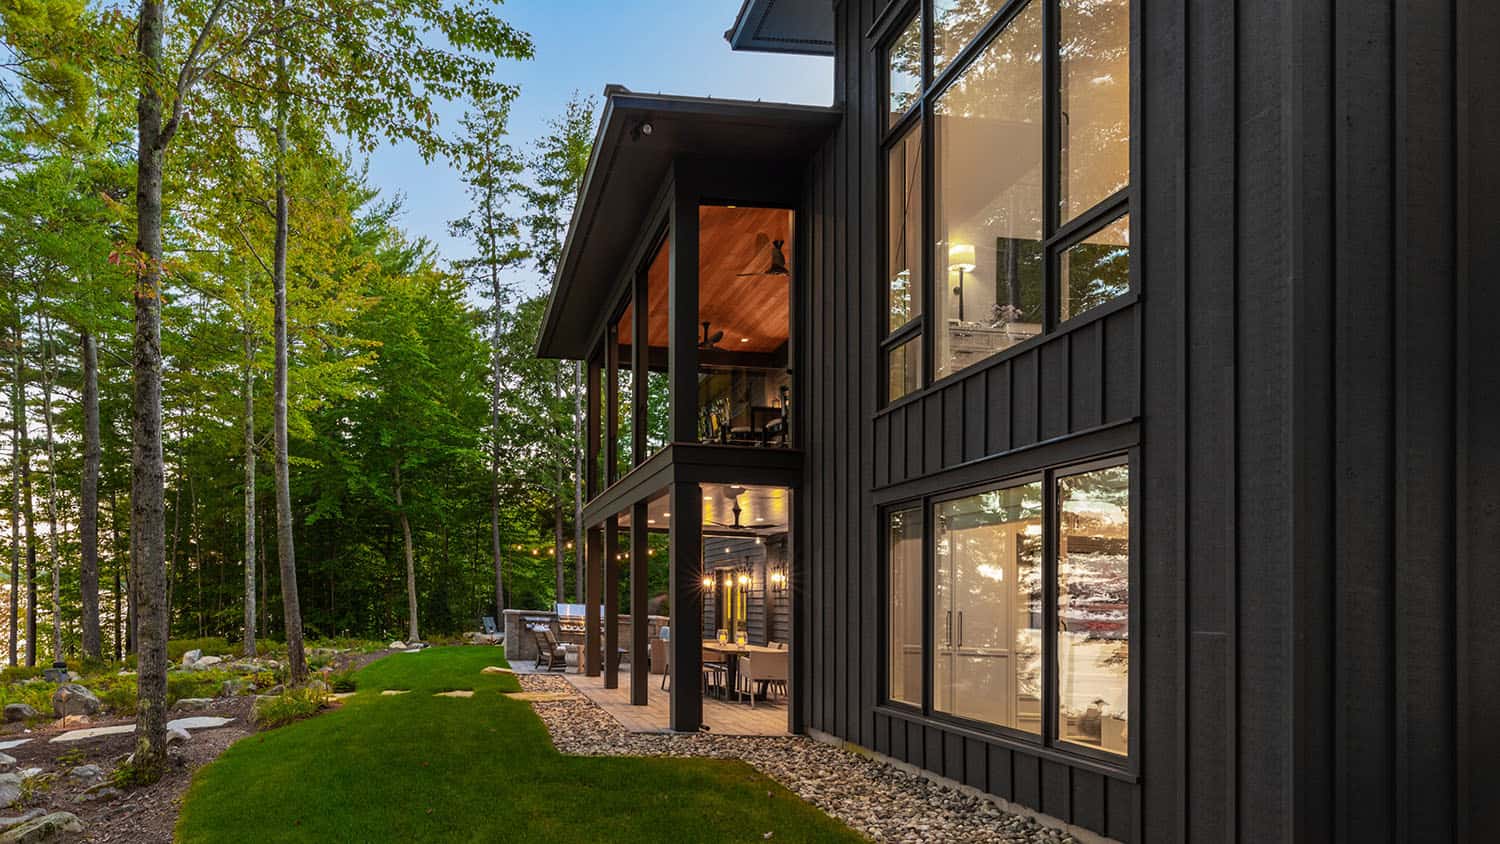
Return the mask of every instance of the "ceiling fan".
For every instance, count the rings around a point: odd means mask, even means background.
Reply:
[[[767,270],[756,272],[746,272],[738,273],[736,277],[775,276],[785,276],[789,275],[786,258],[783,250],[784,240],[771,240],[764,232],[756,234],[755,253],[759,255],[769,249],[770,253],[770,264]]]
[[[746,491],[745,487],[735,486],[725,487],[725,496],[732,500],[732,511],[734,518],[732,523],[720,522],[710,522],[715,526],[741,532],[749,533],[759,530],[773,530],[785,526],[781,524],[758,524],[751,526],[741,524],[741,518],[743,511],[739,504],[740,497],[744,495]]]
[[[709,334],[710,325],[710,321],[702,321],[703,333],[698,344],[699,350],[715,350],[719,349],[718,342],[724,338],[724,330],[719,330]]]

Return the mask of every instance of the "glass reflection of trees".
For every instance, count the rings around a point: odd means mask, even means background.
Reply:
[[[1125,753],[1128,718],[1129,612],[1129,468],[1120,465],[1057,478],[1058,541],[1058,620],[1059,722],[1062,739],[1094,745],[1112,752]]]

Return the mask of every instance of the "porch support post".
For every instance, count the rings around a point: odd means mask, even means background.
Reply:
[[[699,211],[695,169],[678,162],[674,167],[674,178],[669,255],[669,298],[670,438],[672,442],[698,442],[698,418],[699,256]]]
[[[671,657],[670,727],[679,732],[698,732],[702,720],[701,637],[702,589],[702,504],[700,487],[693,483],[674,483],[669,486],[671,553],[670,581],[672,620],[670,639]]]
[[[604,553],[602,531],[597,527],[589,529],[586,534],[587,554],[586,560],[585,621],[584,672],[592,678],[600,674],[599,656],[600,652],[600,626],[598,610],[603,586],[603,559]]]
[[[648,630],[649,550],[646,500],[633,504],[631,520],[630,585],[630,613],[632,620],[630,652],[630,698],[633,705],[646,705],[649,685],[648,660]]]
[[[633,465],[639,465],[648,458],[649,393],[650,307],[648,273],[644,267],[637,272],[633,282],[634,290],[633,299],[637,304],[633,311],[631,363],[633,375],[632,416],[632,443]]]
[[[618,620],[620,552],[618,517],[612,516],[606,521],[605,539],[603,599],[604,607],[604,687],[610,689],[618,688],[619,651]]]
[[[612,322],[606,330],[605,368],[604,377],[605,415],[603,452],[605,456],[604,476],[606,488],[620,478],[619,467],[618,440],[619,414],[619,366],[618,324]]]
[[[599,464],[601,432],[601,400],[600,389],[602,368],[597,354],[590,358],[587,369],[588,382],[586,391],[587,401],[586,433],[587,441],[587,460],[585,471],[587,498],[591,499],[601,491],[601,479],[599,471]]]

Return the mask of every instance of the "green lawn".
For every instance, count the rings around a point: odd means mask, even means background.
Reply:
[[[485,665],[504,664],[497,648],[452,647],[388,656],[359,672],[359,693],[334,712],[241,740],[194,777],[176,830],[179,842],[507,841],[530,842],[760,841],[771,831],[774,841],[855,841],[858,836],[743,763],[724,760],[566,757],[554,751],[545,728],[526,703],[508,699],[501,691],[519,689],[513,676],[479,674]],[[476,693],[469,699],[435,697],[434,692],[470,688]],[[411,689],[402,696],[380,696],[381,689]]]

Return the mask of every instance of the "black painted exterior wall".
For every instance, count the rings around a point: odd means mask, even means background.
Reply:
[[[1134,252],[1140,289],[1094,319],[976,367],[886,409],[877,407],[880,213],[876,50],[870,38],[887,0],[839,0],[836,7],[836,99],[846,119],[807,170],[801,279],[798,442],[805,447],[804,491],[797,496],[797,718],[802,726],[834,735],[1123,841],[1483,841],[1500,829],[1500,622],[1500,351],[1491,326],[1500,316],[1500,130],[1494,90],[1500,82],[1500,12],[1480,0],[1336,3],[1325,0],[1135,0]],[[1141,704],[1131,715],[1139,750],[1118,767],[943,724],[882,707],[880,504],[1126,449],[1134,455],[1136,555],[1132,652]]]

